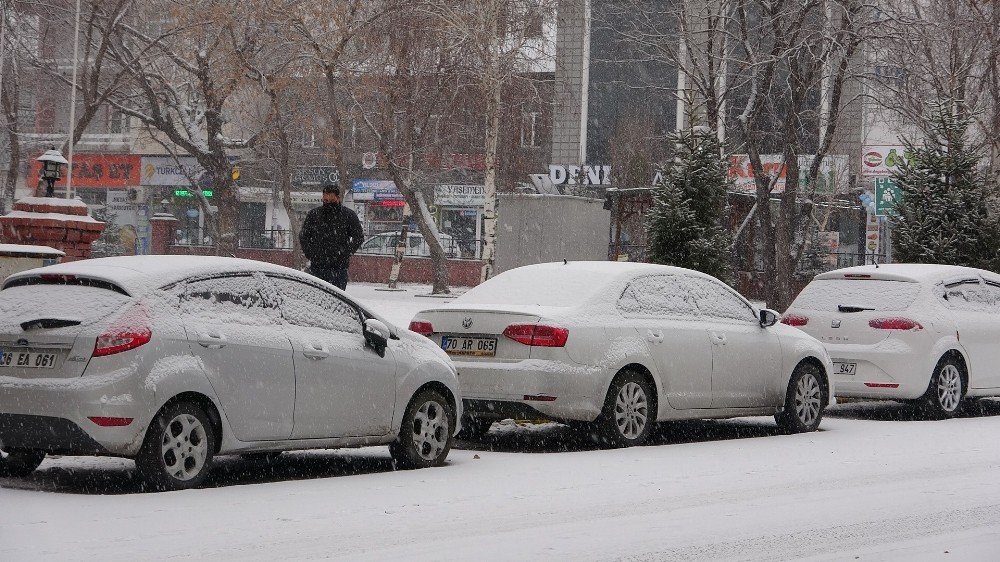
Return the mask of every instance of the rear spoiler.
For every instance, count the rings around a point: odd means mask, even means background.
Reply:
[[[110,290],[126,296],[131,296],[128,292],[121,287],[111,282],[104,280],[96,279],[69,274],[49,274],[43,273],[41,274],[15,277],[7,280],[2,289],[7,289],[20,286],[39,285],[65,285],[84,286]]]

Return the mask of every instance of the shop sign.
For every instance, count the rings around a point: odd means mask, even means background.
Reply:
[[[483,207],[485,200],[485,187],[482,185],[457,185],[448,184],[435,186],[434,195],[434,201],[436,206],[469,207]]]
[[[901,190],[897,183],[891,178],[887,177],[877,177],[874,179],[875,187],[875,214],[878,216],[885,216],[892,212],[902,196]]]
[[[817,192],[831,194],[835,192],[837,186],[847,182],[848,159],[846,155],[830,155],[823,158],[817,178]],[[748,155],[744,154],[735,154],[730,156],[729,176],[732,182],[733,191],[742,193],[756,194],[755,174]],[[760,156],[761,166],[765,175],[776,178],[771,194],[779,194],[784,192],[787,176],[787,167],[782,154],[765,154]],[[800,189],[808,187],[808,172],[814,156],[801,154],[798,158]]]
[[[290,180],[293,187],[320,186],[328,184],[337,183],[339,179],[339,172],[335,166],[297,166],[292,169]]]
[[[402,200],[403,196],[398,190],[394,182],[386,180],[355,179],[352,183],[352,189],[354,201],[365,201]]]
[[[204,171],[195,158],[190,156],[186,156],[175,159],[169,156],[150,156],[141,158],[141,185],[148,186],[190,186],[190,178],[199,179]]]
[[[549,164],[549,178],[553,185],[585,185],[604,186],[606,187],[611,185],[611,165],[565,165]]]
[[[117,187],[128,187],[140,185],[140,159],[139,155],[121,154],[84,154],[75,154],[73,161],[72,183],[74,188],[94,188],[105,189]],[[32,160],[28,176],[28,185],[33,186],[37,184],[42,163],[36,160]],[[56,187],[66,187],[66,177],[55,183]]]
[[[867,177],[888,177],[898,172],[900,165],[912,158],[912,153],[901,145],[868,145],[862,147],[861,170],[861,175]]]

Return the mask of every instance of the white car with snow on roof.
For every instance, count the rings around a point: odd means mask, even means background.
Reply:
[[[185,489],[203,482],[215,454],[251,454],[266,460],[285,450],[388,444],[398,466],[415,468],[441,465],[450,450],[461,414],[461,401],[454,367],[444,352],[421,337],[393,326],[328,283],[301,272],[261,262],[228,258],[165,256],[136,256],[79,261],[31,270],[8,277],[0,293],[0,476],[23,476],[37,468],[47,453],[121,456],[135,459],[140,473],[156,489]]]
[[[985,270],[945,265],[889,264],[847,268],[819,274],[796,298],[783,317],[782,322],[796,327],[814,336],[824,343],[833,359],[833,374],[838,396],[874,399],[914,400],[918,402],[932,418],[954,417],[965,397],[1000,396],[1000,275]]]
[[[816,430],[833,392],[829,382],[830,360],[821,343],[800,331],[778,324],[777,312],[755,309],[747,300],[714,277],[684,269],[657,265],[613,262],[571,262],[533,265],[509,270],[468,291],[451,303],[417,313],[409,326],[448,352],[457,365],[466,414],[463,435],[471,438],[488,430],[491,422],[507,417],[591,423],[606,443],[615,447],[642,444],[657,420],[772,415],[789,431]]]

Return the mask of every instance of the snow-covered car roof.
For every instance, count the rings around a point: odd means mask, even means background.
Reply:
[[[558,307],[581,308],[597,300],[609,298],[617,300],[618,294],[609,297],[607,289],[615,284],[621,284],[637,276],[670,273],[680,273],[711,278],[705,274],[681,268],[647,263],[603,261],[567,261],[523,266],[506,271],[483,284],[471,289],[451,303],[438,308],[442,310],[471,308],[475,305],[498,305]]]
[[[298,271],[281,266],[259,261],[235,258],[207,256],[177,256],[158,255],[154,256],[125,256],[82,260],[33,269],[12,275],[5,280],[5,285],[15,280],[42,275],[71,275],[109,282],[123,289],[131,295],[136,296],[193,276],[227,272],[266,272],[302,275]]]
[[[997,274],[987,271],[969,267],[932,264],[885,264],[876,266],[872,265],[859,266],[840,269],[820,274],[814,278],[818,280],[841,279],[862,276],[869,279],[924,283],[935,283],[965,276],[971,276],[984,275],[993,279],[1000,278]]]

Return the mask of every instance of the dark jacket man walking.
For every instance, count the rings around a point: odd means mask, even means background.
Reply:
[[[310,210],[304,222],[300,235],[300,244],[304,254],[310,261],[310,273],[338,287],[342,290],[346,290],[350,258],[360,247],[363,241],[363,230],[359,219],[354,211],[342,206],[339,187],[335,184],[323,186],[323,205]]]

